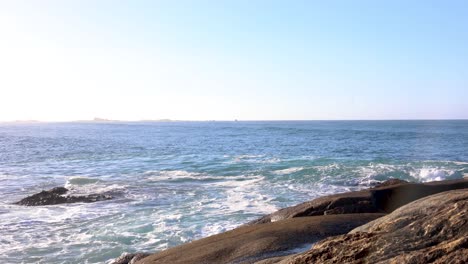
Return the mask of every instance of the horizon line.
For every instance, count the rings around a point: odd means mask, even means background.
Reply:
[[[83,120],[14,120],[0,120],[0,123],[22,123],[26,124],[31,123],[153,123],[176,122],[296,122],[319,121],[468,121],[468,118],[441,118],[437,119],[431,118],[408,118],[406,119],[206,119],[194,120],[172,119],[158,119],[150,120],[152,119],[133,120],[103,119],[95,120],[97,119]]]

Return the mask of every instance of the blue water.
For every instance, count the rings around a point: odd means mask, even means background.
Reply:
[[[231,229],[260,216],[322,195],[364,188],[384,179],[397,178],[419,182],[447,179],[461,178],[468,173],[468,121],[300,121],[294,122],[171,122],[149,123],[70,123],[0,124],[0,263],[104,263],[124,252],[160,250],[199,238]],[[66,186],[75,194],[98,193],[111,193],[116,199],[90,204],[77,204],[35,207],[23,207],[10,204],[28,195],[57,186]]]

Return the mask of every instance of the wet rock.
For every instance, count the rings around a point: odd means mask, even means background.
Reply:
[[[111,262],[110,264],[135,264],[137,261],[142,259],[150,255],[151,254],[145,253],[123,253],[121,256]]]
[[[404,181],[392,179],[370,189],[359,191],[343,193],[322,197],[294,206],[282,209],[253,221],[246,225],[262,224],[292,218],[310,216],[338,214],[375,213],[389,213],[401,206],[418,199],[427,196],[437,193],[455,189],[468,188],[468,180],[464,179],[425,183],[408,183]]]
[[[227,232],[212,236],[156,253],[137,262],[139,264],[188,264],[211,263],[253,263],[260,260],[270,258],[301,252],[310,248],[311,244],[330,236],[347,233],[354,228],[384,215],[382,214],[349,214],[347,215],[334,215],[307,217],[289,219],[273,223],[251,226],[243,226]]]
[[[307,252],[271,263],[292,264],[315,263],[409,263],[419,264],[428,263],[468,263],[468,189],[462,189],[437,194],[417,200],[402,207],[390,214],[355,229],[348,234],[329,238],[317,243]]]
[[[374,188],[382,187],[386,186],[390,186],[394,185],[403,184],[409,183],[409,182],[404,180],[398,179],[390,179],[383,182],[378,183]]]
[[[81,202],[88,203],[112,199],[112,196],[103,194],[95,194],[79,196],[64,196],[69,190],[63,187],[56,187],[52,189],[45,191],[44,190],[39,193],[29,196],[15,203],[16,205],[34,206],[51,205],[69,203],[74,203]]]

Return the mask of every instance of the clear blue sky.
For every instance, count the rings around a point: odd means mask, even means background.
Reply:
[[[16,1],[0,1],[0,120],[32,119],[63,121],[99,117],[130,120],[167,118],[189,120],[352,119],[439,119],[468,118],[468,1],[378,1],[170,1]]]

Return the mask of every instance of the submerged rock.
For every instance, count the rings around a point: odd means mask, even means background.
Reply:
[[[401,206],[423,197],[437,193],[455,189],[468,188],[468,180],[465,179],[425,183],[409,183],[399,180],[390,180],[370,189],[359,191],[343,193],[322,197],[294,206],[282,209],[271,214],[262,217],[247,224],[248,225],[262,224],[286,219],[299,217],[336,214],[369,213],[389,213]]]
[[[29,196],[15,203],[16,205],[34,206],[51,205],[67,203],[74,203],[81,202],[88,203],[112,199],[112,196],[103,194],[95,194],[79,196],[65,196],[69,189],[62,187],[57,187],[46,191],[44,190],[39,193]]]
[[[252,226],[243,226],[230,231],[198,240],[189,243],[156,253],[137,262],[139,264],[188,264],[211,263],[252,263],[264,259],[281,256],[288,255],[306,250],[314,243],[324,238],[335,235],[347,233],[354,228],[384,215],[382,214],[349,214],[347,215],[337,215],[306,217],[285,220],[278,222]]]
[[[355,229],[348,234],[329,238],[317,243],[307,252],[272,263],[290,264],[321,263],[410,263],[418,264],[429,263],[468,263],[468,188],[441,193],[417,200],[402,207],[390,214]]]

